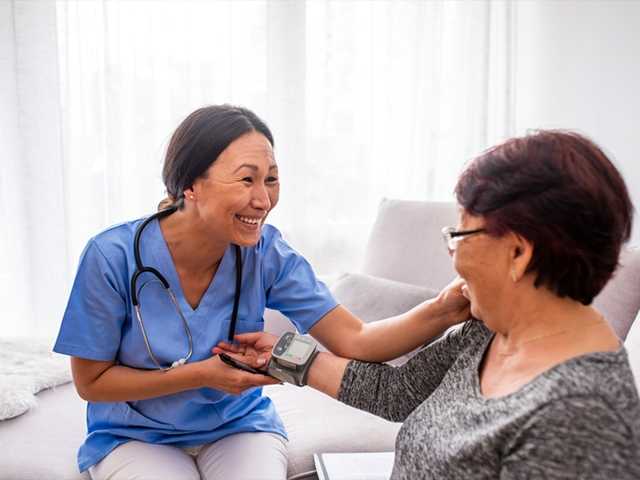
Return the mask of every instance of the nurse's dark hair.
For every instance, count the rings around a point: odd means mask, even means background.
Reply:
[[[527,271],[535,273],[535,287],[545,286],[559,296],[572,298],[586,305],[590,304],[612,276],[617,266],[621,247],[629,238],[632,230],[633,208],[625,183],[620,173],[606,155],[594,142],[575,132],[555,130],[541,130],[523,137],[513,138],[486,151],[470,163],[460,177],[455,189],[458,202],[469,214],[483,217],[488,234],[498,236],[513,231],[533,244],[533,253]]]
[[[184,191],[192,186],[196,179],[205,176],[209,167],[218,157],[233,141],[250,132],[256,131],[265,136],[272,146],[274,145],[272,133],[265,123],[254,113],[246,108],[224,104],[208,106],[197,109],[182,121],[173,134],[169,143],[167,150],[162,173],[163,181],[169,198],[162,200],[158,206],[159,210],[176,204],[181,209],[184,204]]]

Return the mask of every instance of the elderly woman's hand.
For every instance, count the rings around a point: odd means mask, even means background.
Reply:
[[[457,277],[441,291],[436,298],[436,303],[439,307],[441,311],[441,315],[445,318],[448,325],[454,325],[467,320],[470,318],[470,303],[466,283],[461,277]]]
[[[258,369],[264,368],[270,359],[273,346],[277,342],[278,337],[269,333],[268,332],[254,332],[235,335],[233,344],[222,341],[212,350],[214,354],[224,353],[234,358],[239,361]]]

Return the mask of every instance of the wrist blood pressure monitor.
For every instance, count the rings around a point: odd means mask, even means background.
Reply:
[[[280,380],[299,386],[305,386],[309,368],[318,353],[316,343],[312,340],[306,337],[290,332],[285,332],[273,347],[271,357],[268,366],[268,374]]]

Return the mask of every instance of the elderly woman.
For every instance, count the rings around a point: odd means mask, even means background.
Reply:
[[[397,438],[393,479],[469,478],[478,479],[561,478],[640,479],[640,404],[625,350],[603,316],[589,305],[615,271],[621,246],[631,233],[632,206],[622,177],[598,146],[575,132],[543,131],[496,146],[472,161],[459,180],[455,191],[461,208],[458,227],[443,230],[457,272],[465,281],[473,319],[426,348],[400,368],[340,358],[321,352],[310,366],[308,384],[350,405],[394,421],[404,422]],[[262,334],[242,335],[246,362],[268,350],[274,339]]]
[[[249,110],[224,105],[201,108],[187,117],[171,137],[162,174],[169,198],[159,213],[111,227],[90,240],[83,253],[54,351],[70,355],[74,381],[79,394],[89,402],[87,409],[88,434],[77,455],[80,471],[89,470],[93,479],[157,478],[176,479],[284,479],[287,467],[285,430],[270,399],[262,395],[260,386],[275,383],[273,378],[236,369],[211,352],[212,346],[236,333],[262,330],[264,308],[278,309],[290,318],[301,332],[309,332],[339,355],[377,362],[408,352],[467,315],[457,287],[403,315],[369,327],[336,303],[324,284],[317,280],[309,264],[265,220],[278,201],[279,185],[278,168],[273,151],[273,137],[265,123]]]

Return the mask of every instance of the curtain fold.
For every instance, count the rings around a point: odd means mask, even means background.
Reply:
[[[65,186],[70,179],[65,177],[61,137],[62,132],[57,43],[56,4],[49,2],[14,1],[3,4],[5,21],[9,24],[10,35],[6,36],[8,42],[1,47],[2,54],[12,58],[13,66],[3,65],[3,75],[14,87],[2,91],[2,103],[11,105],[3,114],[11,125],[6,140],[8,156],[3,159],[2,201],[0,207],[3,217],[2,272],[0,288],[3,313],[0,333],[4,335],[47,335],[52,331],[66,302],[68,271],[68,245]],[[7,31],[5,23],[3,36]]]
[[[2,36],[14,41],[2,45],[2,69],[10,73],[1,97],[8,108],[0,116],[7,129],[2,138],[11,145],[2,173],[1,211],[8,229],[1,236],[6,257],[0,278],[5,314],[0,333],[56,332],[80,252],[89,238],[109,225],[151,213],[164,194],[160,176],[164,150],[174,128],[191,111],[206,104],[233,103],[250,107],[268,123],[274,132],[282,185],[281,201],[270,219],[322,274],[356,270],[381,197],[451,201],[454,182],[465,161],[513,131],[510,118],[510,1],[475,2],[272,0],[238,2],[92,1],[31,2],[18,0],[1,5],[12,20],[2,24]]]

